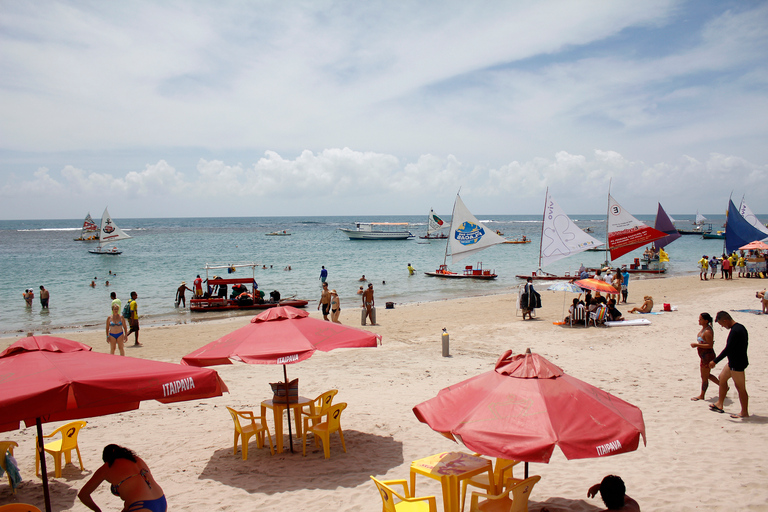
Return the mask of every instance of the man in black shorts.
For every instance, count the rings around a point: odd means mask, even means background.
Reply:
[[[139,341],[139,331],[140,327],[139,324],[138,305],[136,301],[137,297],[137,294],[134,290],[130,295],[131,299],[129,305],[130,303],[130,316],[129,321],[130,329],[126,336],[126,341],[132,332],[135,334],[135,341],[134,346],[143,346]]]
[[[747,349],[748,345],[748,332],[744,326],[735,322],[727,312],[719,311],[714,320],[723,327],[730,330],[725,347],[722,351],[710,364],[710,368],[714,368],[718,362],[727,357],[728,363],[721,372],[719,378],[719,394],[718,401],[710,406],[710,410],[715,412],[724,413],[723,407],[728,388],[728,380],[732,378],[738,393],[741,409],[740,414],[731,414],[732,418],[736,419],[748,417],[748,396],[745,385],[745,370],[748,365]]]
[[[318,306],[318,310],[322,309],[323,320],[330,321],[328,317],[330,311],[330,307],[331,295],[328,286],[328,282],[322,282],[322,288],[321,297]]]

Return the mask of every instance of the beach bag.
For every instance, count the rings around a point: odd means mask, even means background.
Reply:
[[[123,308],[122,316],[125,318],[130,318],[131,316],[131,302],[133,302],[129,300]]]
[[[668,311],[672,311],[671,304],[668,303],[664,303],[663,306],[663,311],[670,312]]]
[[[288,382],[288,391],[286,395],[286,387],[284,382],[270,383],[273,394],[273,403],[278,404],[298,403],[298,378]]]

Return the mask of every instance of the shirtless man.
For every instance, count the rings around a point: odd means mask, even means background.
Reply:
[[[366,314],[363,320],[370,319],[372,325],[377,325],[374,321],[372,314],[372,309],[375,305],[374,300],[374,295],[373,284],[369,283],[367,289],[363,292],[362,297],[362,305],[366,310]]]
[[[44,309],[48,309],[49,297],[49,291],[42,285],[40,285],[40,299],[41,307]]]
[[[328,283],[322,282],[322,288],[321,297],[318,306],[318,310],[322,309],[323,319],[326,321],[330,321],[328,317],[330,310],[331,293],[328,288]]]
[[[604,503],[607,508],[604,512],[609,511],[640,512],[639,504],[633,499],[626,494],[625,484],[620,477],[613,475],[608,475],[599,483],[592,486],[588,491],[588,497],[593,498],[599,492]]]

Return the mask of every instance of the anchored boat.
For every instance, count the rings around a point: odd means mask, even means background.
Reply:
[[[369,223],[355,222],[355,229],[349,229],[339,228],[339,230],[346,234],[350,240],[402,240],[412,238],[413,234],[408,229],[409,223],[391,223],[387,222],[373,223]]]
[[[105,246],[117,241],[132,238],[120,229],[110,216],[107,208],[105,208],[101,221],[99,240],[99,246],[95,249],[89,250],[89,253],[103,255],[118,255],[123,253],[119,250],[114,245],[109,249],[104,249]]]

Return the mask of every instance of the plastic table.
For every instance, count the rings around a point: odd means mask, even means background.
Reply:
[[[282,453],[283,449],[283,413],[287,408],[288,404],[275,403],[272,399],[261,401],[261,413],[264,417],[267,408],[272,409],[273,413],[275,429],[275,437],[277,453]],[[292,416],[294,414],[295,434],[297,437],[301,437],[302,430],[301,411],[302,407],[309,406],[311,415],[315,413],[314,400],[299,395],[297,403],[290,403]]]
[[[489,476],[489,481],[494,483],[492,464],[491,460],[478,456],[461,452],[444,452],[417,460],[412,462],[410,468],[410,477],[411,495],[415,496],[416,475],[419,474],[441,481],[444,508],[445,512],[458,512],[460,508],[460,481],[487,472]],[[491,494],[495,494],[495,489],[491,489]]]

